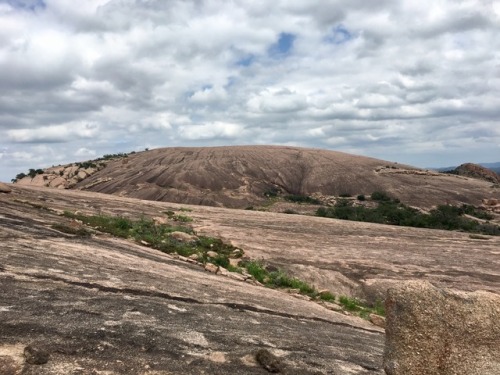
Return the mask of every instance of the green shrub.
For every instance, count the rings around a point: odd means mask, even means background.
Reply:
[[[338,196],[344,198],[348,198],[352,196],[351,194],[347,193],[342,193]]]
[[[278,196],[280,192],[280,191],[278,188],[272,187],[266,190],[263,195],[268,198],[274,198]]]
[[[290,277],[281,271],[276,271],[278,272],[273,272],[269,273],[267,283],[265,284],[272,286],[283,288],[287,288],[298,289],[302,294],[306,294],[310,295],[315,293],[315,289],[302,280],[296,278]]]
[[[382,191],[376,191],[371,194],[371,199],[375,201],[391,201],[391,197],[386,192]]]
[[[264,278],[266,277],[267,273],[262,264],[262,263],[255,261],[245,262],[244,266],[249,274],[253,276],[256,280],[262,283],[264,283]]]
[[[321,204],[321,202],[317,199],[309,196],[301,195],[286,195],[284,198],[285,200],[296,203],[315,204]]]
[[[186,215],[179,214],[174,216],[174,220],[179,221],[185,223],[194,221],[192,220],[194,219]]]
[[[365,201],[366,199],[365,195],[362,194],[357,196],[357,200],[361,201]]]
[[[317,216],[334,218],[338,219],[396,225],[417,227],[435,229],[456,230],[493,235],[500,235],[500,227],[494,224],[488,223],[481,224],[474,220],[469,219],[463,216],[465,212],[479,214],[468,207],[457,207],[449,205],[440,205],[435,209],[431,210],[429,214],[422,213],[417,210],[400,203],[396,200],[387,201],[385,200],[379,201],[378,207],[370,208],[362,206],[355,206],[349,201],[345,199],[340,199],[334,207],[320,207],[316,212]]]
[[[324,301],[335,301],[335,295],[330,292],[324,292],[320,294],[319,295],[320,299]]]
[[[339,298],[339,302],[346,310],[351,311],[359,311],[363,308],[360,305],[359,301],[356,299],[345,296],[340,296]]]

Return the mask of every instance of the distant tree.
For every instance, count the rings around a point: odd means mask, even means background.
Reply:
[[[27,175],[24,173],[20,173],[16,175],[15,180],[19,180],[25,178]]]

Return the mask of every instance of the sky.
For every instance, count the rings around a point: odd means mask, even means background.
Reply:
[[[9,181],[19,172],[61,164],[92,159],[107,154],[177,146],[211,146],[257,144],[273,144],[330,149],[423,167],[453,166],[466,162],[500,162],[500,2],[495,0],[302,0],[298,1],[218,0],[0,0],[0,180]]]

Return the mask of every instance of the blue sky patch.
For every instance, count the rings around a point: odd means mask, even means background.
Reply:
[[[325,39],[329,43],[338,45],[343,44],[349,41],[353,38],[353,36],[343,25],[339,25],[335,27],[334,27]]]
[[[281,57],[289,54],[293,47],[294,42],[296,38],[296,35],[289,33],[280,33],[278,41],[270,47],[269,52],[270,57]]]
[[[18,9],[29,10],[33,11],[37,9],[44,9],[46,8],[46,4],[44,0],[7,0],[7,3],[11,6]]]
[[[247,67],[251,65],[254,61],[255,60],[255,56],[253,55],[249,55],[237,61],[236,63],[238,66],[242,66]]]

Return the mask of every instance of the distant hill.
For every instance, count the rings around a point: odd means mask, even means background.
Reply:
[[[480,165],[494,171],[495,172],[500,174],[500,162],[495,162],[497,163],[480,163]]]
[[[500,162],[495,162],[497,163],[476,163],[481,166],[489,169],[495,172],[496,173],[500,173]],[[459,166],[451,166],[449,167],[429,168],[430,169],[442,172],[449,171],[456,169]]]
[[[450,170],[446,170],[445,173],[474,178],[481,179],[495,184],[500,182],[500,175],[491,169],[478,164],[469,163],[465,163],[455,168]]]
[[[489,182],[414,168],[409,166],[367,157],[326,150],[279,146],[234,146],[230,147],[178,148],[165,148],[128,154],[120,154],[95,163],[88,162],[46,169],[42,173],[20,179],[17,183],[80,189],[150,200],[240,208],[263,205],[275,196],[292,195],[314,195],[320,197],[347,195],[356,196],[361,194],[368,195],[375,191],[385,191],[407,204],[424,208],[445,203],[459,203],[480,204],[483,198],[500,198],[500,190],[492,188]]]

